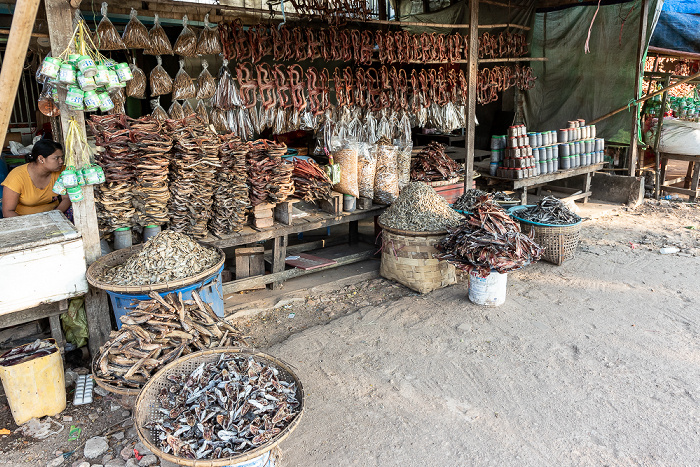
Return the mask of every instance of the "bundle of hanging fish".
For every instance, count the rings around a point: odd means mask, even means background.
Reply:
[[[424,181],[428,182],[449,180],[459,176],[460,166],[454,160],[445,154],[445,146],[436,142],[432,142],[420,151],[417,156],[412,159],[410,176],[412,181]]]
[[[245,212],[249,202],[248,195],[246,163],[247,146],[234,134],[219,136],[223,143],[219,148],[220,163],[221,167],[216,175],[216,184],[214,190],[214,198],[212,216],[209,222],[209,229],[212,234],[219,236],[240,231],[245,222]]]
[[[329,177],[323,169],[311,159],[305,160],[298,158],[293,158],[294,165],[292,179],[294,183],[294,190],[295,196],[308,202],[312,202],[318,200],[326,200],[330,201],[332,198],[332,183]]]
[[[185,459],[220,459],[242,454],[272,440],[284,430],[299,414],[301,402],[297,399],[297,388],[292,378],[286,376],[284,371],[259,357],[225,353],[216,361],[200,364],[192,373],[167,376],[173,383],[171,387],[162,389],[159,398],[160,407],[157,415],[146,426],[153,429],[154,436],[163,451]]]
[[[457,227],[450,228],[446,237],[435,246],[441,252],[434,257],[447,261],[456,267],[467,272],[476,271],[480,277],[487,277],[492,270],[502,273],[517,270],[541,258],[544,249],[533,241],[531,237],[522,233],[517,223],[500,206],[484,195],[472,209],[473,213],[465,218]]]
[[[170,229],[188,234],[200,239],[207,235],[207,225],[210,219],[216,173],[220,166],[218,158],[220,143],[216,134],[207,127],[199,115],[194,114],[180,120],[167,120],[167,126],[174,139],[173,156],[170,175],[172,180],[170,187],[172,196],[170,202]]]
[[[293,164],[281,158],[286,152],[286,145],[282,143],[278,144],[272,141],[262,139],[248,142],[247,165],[250,205],[255,206],[264,203],[274,203],[281,202],[294,193],[294,184],[292,180]]]
[[[519,210],[515,213],[518,218],[533,222],[554,225],[572,225],[582,220],[579,216],[567,208],[563,202],[553,196],[546,196],[538,203],[525,209]]]
[[[209,304],[203,301],[196,291],[192,291],[193,300],[185,300],[173,293],[163,298],[154,292],[150,294],[152,300],[136,302],[133,308],[120,318],[122,325],[120,330],[111,332],[109,339],[100,349],[93,362],[93,375],[98,382],[118,387],[139,389],[162,367],[183,355],[210,348],[246,345],[239,330],[216,315]]]
[[[133,167],[137,157],[136,152],[132,144],[130,132],[125,115],[108,115],[104,116],[92,115],[87,122],[95,138],[97,146],[102,149],[95,155],[95,162],[103,169],[106,181],[95,188],[95,198],[99,228],[102,233],[111,232],[118,228],[134,226],[135,209],[132,204],[132,184],[134,177]]]
[[[170,156],[169,152],[172,147],[172,138],[166,135],[162,124],[156,119],[148,115],[137,120],[129,120],[131,136],[137,149],[137,161],[135,167],[135,185],[133,191],[134,198],[133,203],[136,210],[136,219],[138,224],[142,226],[166,224],[169,220],[168,203],[171,197],[168,182]]]

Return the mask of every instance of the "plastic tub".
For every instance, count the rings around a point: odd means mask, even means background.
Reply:
[[[192,291],[196,290],[204,302],[209,303],[217,316],[224,318],[224,309],[222,283],[221,275],[223,268],[223,264],[217,272],[197,283],[184,287],[167,291],[158,292],[162,297],[171,293],[181,293],[184,300],[192,300]],[[118,329],[120,329],[122,324],[120,318],[131,308],[133,300],[150,300],[151,298],[147,295],[128,294],[118,293],[107,290],[109,296],[111,301]]]
[[[469,285],[468,294],[470,301],[478,305],[495,307],[504,304],[506,297],[507,273],[500,273],[493,271],[485,278],[480,277],[474,270],[469,275]]]
[[[143,242],[145,242],[156,235],[161,232],[161,226],[159,225],[149,225],[143,228]]]
[[[132,246],[132,233],[130,227],[125,227],[114,230],[114,249],[117,250],[130,247]]]

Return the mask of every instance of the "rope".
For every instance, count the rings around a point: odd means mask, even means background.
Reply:
[[[601,0],[598,0],[598,3],[597,8],[590,24],[587,37],[584,48],[584,53],[588,54],[590,51],[589,45],[592,29],[594,23],[600,8]]]

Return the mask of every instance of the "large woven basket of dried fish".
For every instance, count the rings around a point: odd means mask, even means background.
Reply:
[[[159,459],[186,466],[228,466],[262,458],[288,436],[299,423],[304,409],[304,393],[302,384],[288,365],[272,356],[251,349],[235,348],[224,348],[193,353],[170,363],[151,378],[139,395],[135,404],[134,421],[140,439]]]

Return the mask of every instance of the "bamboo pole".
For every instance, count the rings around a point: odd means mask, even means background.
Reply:
[[[478,34],[469,34],[469,40],[468,57],[469,61],[468,68],[468,83],[466,113],[466,129],[465,148],[466,152],[464,185],[465,191],[472,188],[474,165],[475,138],[476,120],[475,116],[477,96],[478,64]],[[472,31],[476,31],[478,27],[479,0],[470,0],[469,5],[470,11],[469,24]]]

